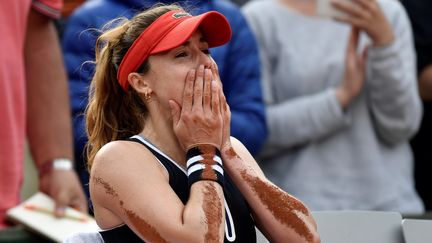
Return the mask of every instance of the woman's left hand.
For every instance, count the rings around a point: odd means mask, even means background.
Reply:
[[[390,44],[394,39],[394,33],[390,24],[380,6],[376,0],[353,0],[349,1],[345,0],[331,0],[332,5],[339,10],[347,14],[344,16],[339,16],[334,18],[337,20],[343,22],[348,23],[360,29],[365,31],[373,41],[373,46],[384,46]]]
[[[231,115],[230,108],[226,100],[226,98],[223,92],[220,92],[220,96],[219,97],[221,105],[221,112],[223,121],[222,138],[221,151],[222,151],[227,148],[231,148],[230,129]],[[222,82],[221,82],[216,62],[212,59],[213,63],[211,67],[212,75],[213,80],[217,81],[220,85],[222,88]]]
[[[212,73],[210,69],[205,68],[201,64],[197,71],[192,70],[188,73],[183,94],[183,102],[181,107],[173,100],[169,100],[173,121],[173,128],[179,142],[182,147],[186,151],[195,146],[205,144],[211,145],[220,150],[223,139],[222,133],[223,125],[220,96],[221,88],[215,81],[212,81]]]

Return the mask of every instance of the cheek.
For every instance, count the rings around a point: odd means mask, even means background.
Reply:
[[[185,76],[181,78],[178,76],[170,75],[165,77],[165,79],[161,80],[159,79],[160,84],[157,91],[160,102],[161,102],[169,107],[169,105],[168,101],[170,100],[174,100],[176,102],[181,106],[182,106],[183,100],[183,95],[185,84],[185,82],[186,76]]]
[[[171,99],[172,99],[182,106],[183,100],[184,84],[186,83],[183,81],[172,85],[171,95]]]
[[[186,63],[180,63],[166,62],[164,63],[159,63],[159,67],[163,67],[165,68],[160,68],[157,77],[157,89],[158,95],[161,100],[164,104],[168,105],[168,100],[172,99],[182,106],[183,100],[183,93],[185,85],[188,72],[194,68],[196,68]]]
[[[182,103],[183,98],[183,94],[186,82],[187,74],[190,69],[182,68],[172,71],[170,81],[168,81],[169,87],[167,87],[170,91],[171,98],[173,99],[180,104]]]

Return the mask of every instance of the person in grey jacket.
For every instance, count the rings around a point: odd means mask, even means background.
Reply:
[[[413,184],[413,160],[408,141],[418,129],[422,110],[417,88],[415,58],[411,28],[406,14],[399,2],[392,0],[359,0],[349,3],[339,0],[334,1],[333,6],[345,13],[334,19],[319,18],[316,13],[316,1],[277,0],[251,1],[243,9],[259,43],[263,67],[262,85],[267,106],[267,120],[269,136],[260,158],[262,167],[269,179],[308,204],[312,210],[373,210],[396,211],[403,213],[421,213],[425,210]]]

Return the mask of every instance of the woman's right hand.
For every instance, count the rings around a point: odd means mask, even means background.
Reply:
[[[357,54],[357,50],[359,39],[359,28],[353,27],[350,34],[345,60],[345,72],[343,81],[336,90],[336,96],[341,106],[345,108],[349,105],[354,98],[358,96],[361,91],[363,87],[365,78],[367,53],[368,47],[365,47],[361,55]]]
[[[183,94],[183,99],[181,108],[175,101],[170,100],[171,111],[173,119],[173,128],[179,142],[185,151],[195,146],[202,144],[209,144],[214,146],[219,149],[221,148],[222,140],[223,118],[222,118],[220,97],[221,89],[220,85],[216,82],[212,80],[212,70],[206,69],[201,64],[197,71],[192,70],[188,73]]]

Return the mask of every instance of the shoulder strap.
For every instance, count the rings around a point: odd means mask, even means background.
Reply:
[[[137,138],[132,137],[127,139],[129,141],[131,141],[139,143],[143,145],[159,160],[166,168],[169,167],[169,164],[166,163],[169,163],[165,157],[161,154],[146,144],[141,141],[141,140]]]

